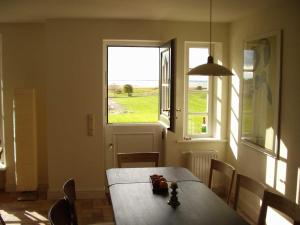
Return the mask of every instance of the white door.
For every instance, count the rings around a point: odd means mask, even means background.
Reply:
[[[168,118],[174,110],[175,101],[170,100],[171,92],[175,90],[171,88],[171,65],[171,50],[167,49],[172,45],[165,45],[162,49],[158,42],[115,42],[108,41],[104,43],[104,59],[108,60],[103,64],[107,66],[105,72],[105,91],[104,93],[106,97],[104,117],[106,120],[105,125],[105,160],[106,168],[117,167],[116,153],[143,152],[160,152],[160,165],[162,165],[164,153],[163,148],[163,139],[166,127],[174,128],[173,122],[169,122]],[[163,62],[163,68],[160,66]],[[164,57],[164,62],[161,58]]]
[[[162,164],[163,150],[163,144],[162,137],[163,127],[158,124],[154,124],[152,125],[143,125],[139,126],[133,125],[108,125],[106,129],[106,144],[105,142],[106,150],[106,168],[117,167],[116,153],[142,152],[160,152],[160,164]]]

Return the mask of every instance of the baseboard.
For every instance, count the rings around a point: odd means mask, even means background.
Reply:
[[[80,190],[76,191],[76,195],[77,199],[101,199],[106,198],[105,192],[104,188],[103,190]],[[58,199],[63,197],[63,195],[62,190],[48,190],[47,195],[47,199]]]
[[[16,185],[17,184],[11,183],[6,183],[5,186],[5,191],[8,192],[17,192]],[[37,189],[39,193],[40,192],[47,192],[48,188],[48,184],[39,184]]]

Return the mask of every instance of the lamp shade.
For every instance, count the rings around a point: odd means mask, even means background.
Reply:
[[[232,76],[233,74],[230,70],[225,67],[218,64],[215,64],[213,61],[213,57],[209,55],[207,64],[203,64],[196,67],[192,69],[188,72],[188,75],[196,75],[215,76]]]

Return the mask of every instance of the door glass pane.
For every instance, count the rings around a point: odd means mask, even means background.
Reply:
[[[169,50],[167,49],[161,53],[161,73],[162,85],[161,89],[162,93],[161,105],[162,112],[161,113],[167,115],[165,116],[169,117],[170,105],[170,61]]]
[[[171,131],[175,131],[175,87],[176,86],[175,81],[175,58],[174,54],[175,46],[175,38],[165,43],[160,46],[160,110],[159,121]]]
[[[108,123],[133,123],[158,122],[159,79],[159,47],[129,47],[125,46],[121,47],[111,46],[108,49],[108,88],[107,86],[108,94],[107,104],[108,114]]]

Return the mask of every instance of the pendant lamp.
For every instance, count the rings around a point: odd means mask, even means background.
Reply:
[[[214,60],[211,54],[211,47],[212,45],[211,40],[212,28],[211,30],[212,24],[212,0],[210,0],[210,33],[209,50],[209,54],[207,63],[205,64],[200,65],[192,69],[188,72],[188,75],[197,75],[216,76],[230,76],[234,74],[227,68],[221,65],[217,64],[214,63]]]

